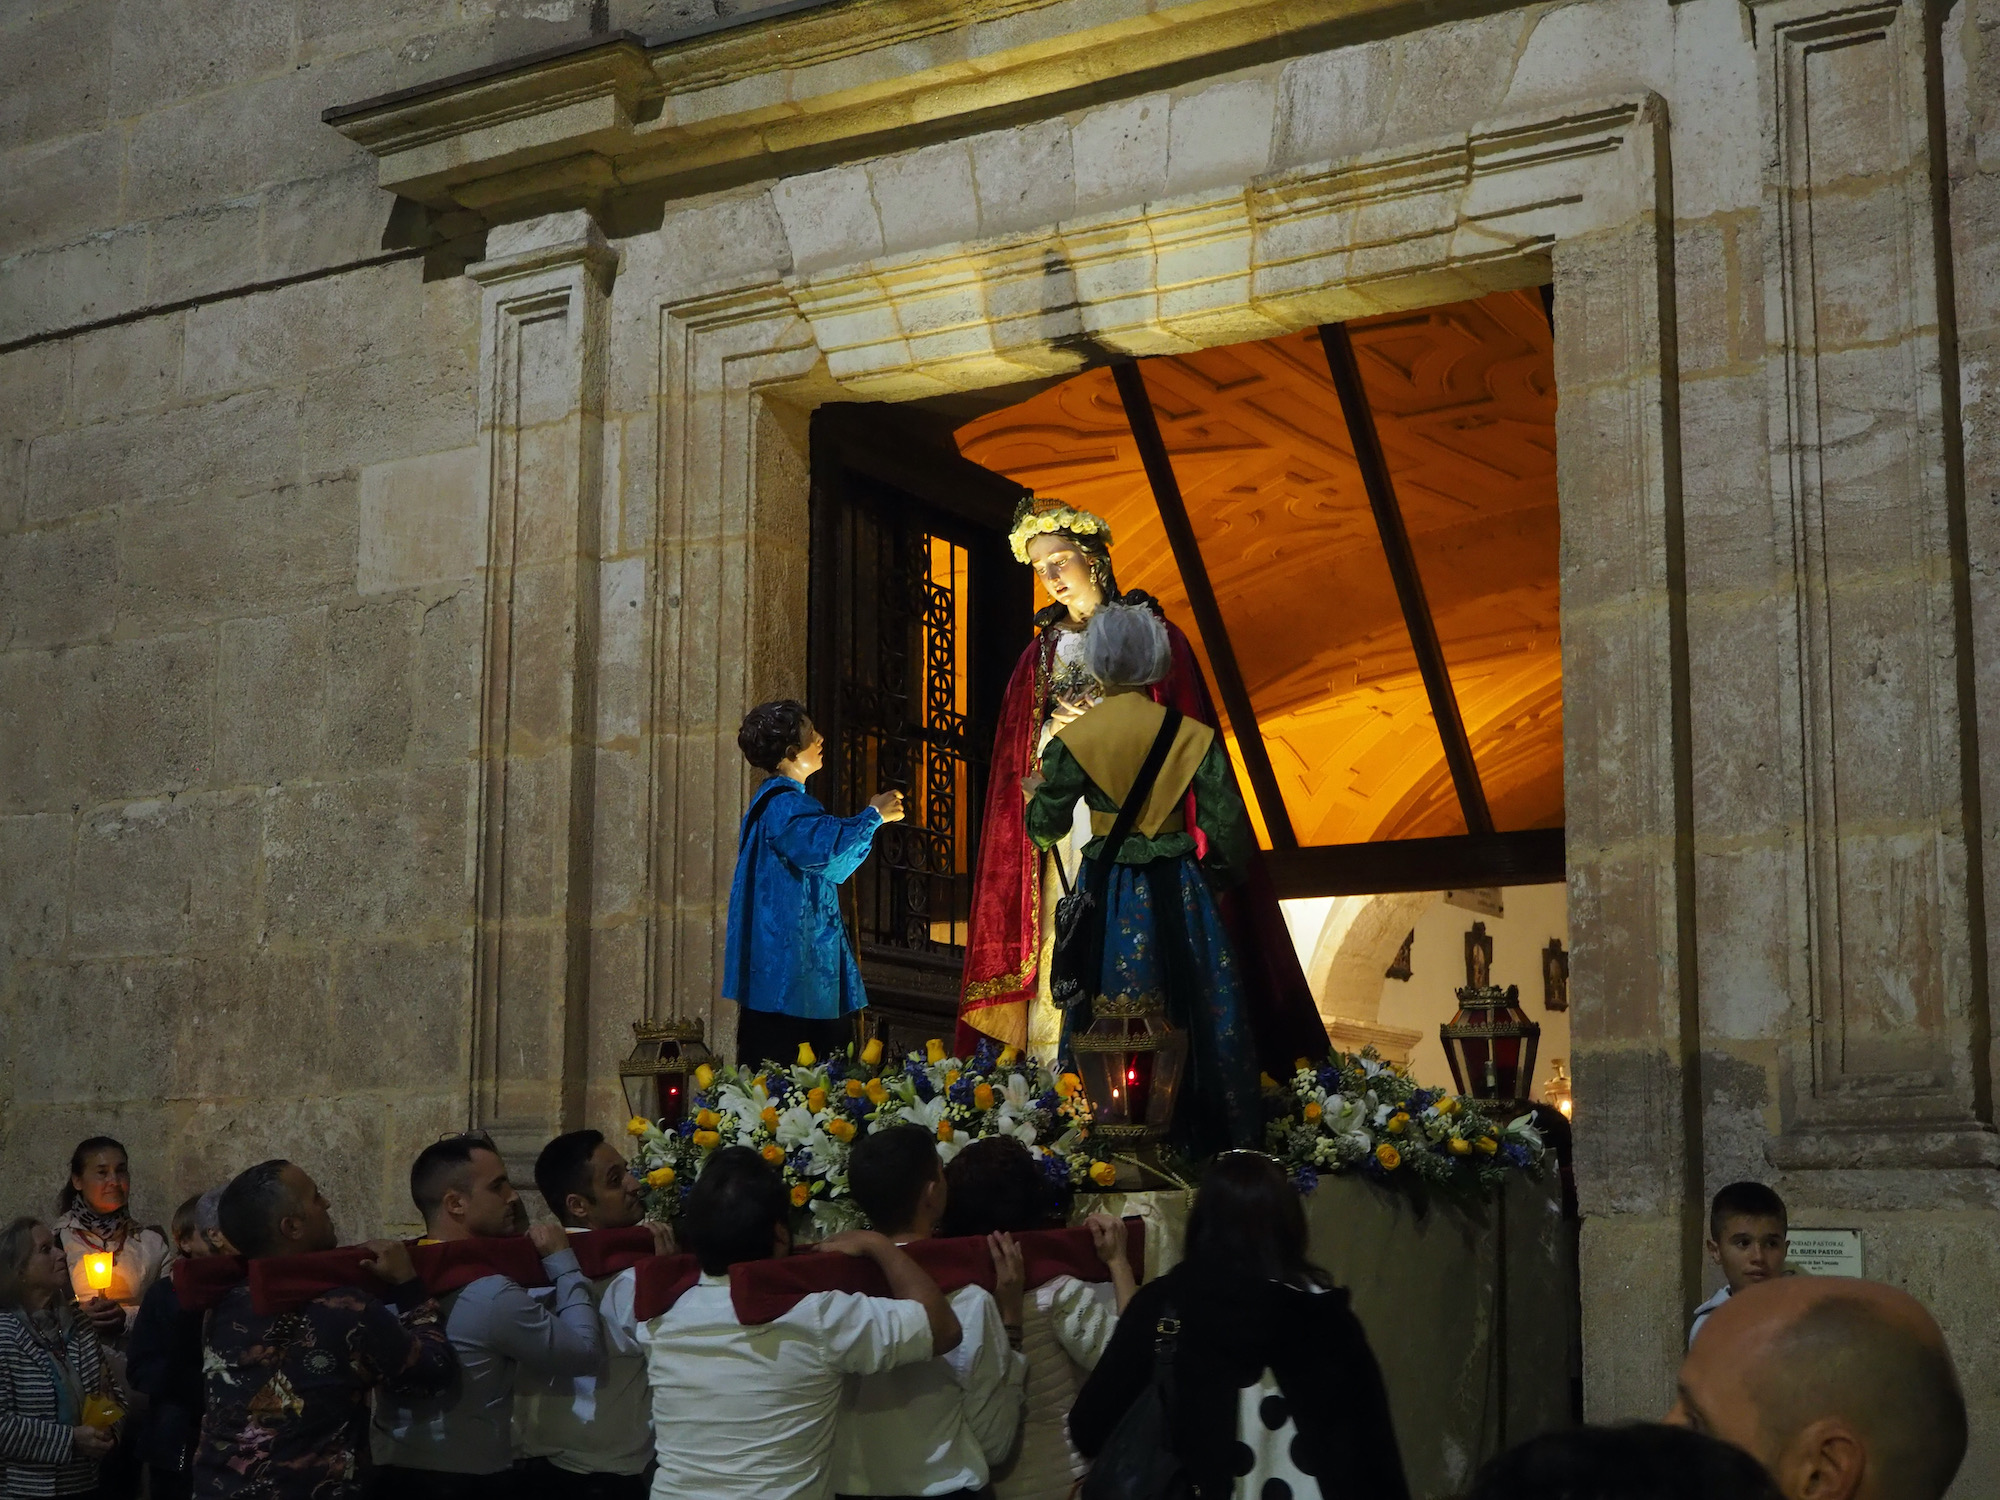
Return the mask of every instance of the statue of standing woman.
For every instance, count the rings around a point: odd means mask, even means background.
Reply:
[[[1092,613],[1104,602],[1145,606],[1161,618],[1171,647],[1168,675],[1145,690],[1151,699],[1215,729],[1219,720],[1189,642],[1148,594],[1120,591],[1112,568],[1110,527],[1102,518],[1050,498],[1030,498],[1017,511],[1009,538],[1015,558],[1032,567],[1051,602],[1036,615],[1034,637],[1018,661],[1003,700],[990,766],[961,995],[958,1049],[968,1053],[982,1035],[1051,1056],[1061,1044],[1062,1016],[1048,998],[1048,966],[1059,881],[1052,862],[1061,858],[1072,876],[1092,834],[1088,808],[1078,801],[1075,832],[1044,853],[1028,833],[1023,782],[1037,773],[1048,740],[1105,696],[1084,662],[1081,637]],[[1253,850],[1236,884],[1217,894],[1217,905],[1239,967],[1245,1011],[1258,1065],[1275,1076],[1288,1075],[1298,1057],[1318,1060],[1329,1044],[1261,859]],[[1197,830],[1197,856],[1207,854],[1189,789],[1184,826]]]

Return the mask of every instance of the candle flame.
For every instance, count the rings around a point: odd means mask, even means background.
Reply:
[[[100,1293],[109,1289],[113,1276],[113,1258],[108,1254],[93,1254],[84,1257],[85,1280],[92,1290]]]

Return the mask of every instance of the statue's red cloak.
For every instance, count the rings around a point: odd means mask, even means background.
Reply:
[[[1004,695],[992,756],[973,893],[956,1040],[959,1055],[967,1055],[983,1036],[1025,1046],[1028,1006],[1037,992],[1042,857],[1026,834],[1021,780],[1036,768],[1036,743],[1045,712],[1056,630],[1045,626],[1022,654]],[[1241,972],[1259,1065],[1275,1077],[1287,1076],[1300,1056],[1317,1061],[1329,1051],[1328,1041],[1260,854],[1239,882],[1215,894]],[[1150,690],[1154,699],[1219,730],[1219,721],[1198,663],[1184,634],[1168,620],[1173,665],[1167,678]],[[1185,826],[1196,827],[1190,790]]]

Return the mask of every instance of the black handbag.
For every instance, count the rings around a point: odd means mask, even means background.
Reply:
[[[1150,1382],[1115,1425],[1080,1487],[1080,1500],[1182,1500],[1195,1494],[1192,1479],[1174,1450],[1174,1362],[1180,1325],[1169,1302],[1156,1322],[1153,1369]]]
[[[1178,710],[1170,708],[1095,860],[1087,860],[1075,888],[1071,887],[1060,856],[1055,861],[1064,891],[1054,912],[1055,942],[1050,968],[1050,1001],[1062,1011],[1094,998],[1101,982],[1105,893],[1111,869],[1148,798],[1184,717]]]

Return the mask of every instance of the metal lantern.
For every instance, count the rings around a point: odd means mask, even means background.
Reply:
[[[1528,1019],[1518,1003],[1518,987],[1483,984],[1456,990],[1460,1008],[1452,1020],[1439,1030],[1458,1092],[1526,1109],[1535,1074],[1535,1057],[1540,1035],[1540,1025]]]
[[[630,1114],[659,1122],[663,1128],[670,1129],[680,1121],[693,1088],[692,1076],[697,1068],[714,1060],[703,1042],[703,1021],[674,1019],[661,1021],[636,1021],[632,1024],[635,1040],[633,1050],[620,1066],[620,1077]]]
[[[1157,1002],[1101,999],[1095,1003],[1090,1027],[1071,1039],[1070,1047],[1091,1108],[1094,1133],[1129,1150],[1154,1146],[1169,1133],[1187,1058],[1187,1033],[1169,1024]]]
[[[1563,1058],[1551,1058],[1552,1075],[1543,1090],[1544,1101],[1560,1112],[1566,1120],[1573,1117],[1573,1093],[1571,1080]]]

